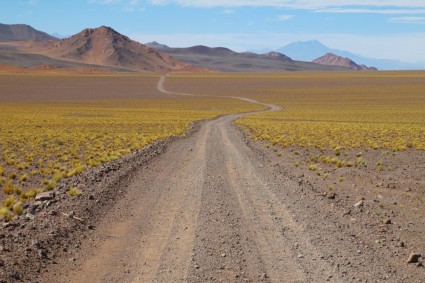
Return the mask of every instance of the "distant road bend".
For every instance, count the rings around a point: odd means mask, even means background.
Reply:
[[[332,268],[320,255],[306,237],[298,223],[294,221],[286,206],[275,194],[270,186],[274,180],[269,167],[242,139],[242,133],[231,123],[236,119],[249,114],[233,114],[200,123],[200,129],[187,138],[171,143],[166,151],[147,166],[140,169],[129,185],[127,194],[105,218],[105,222],[98,226],[95,232],[103,239],[83,261],[79,270],[74,270],[58,281],[69,282],[325,282],[340,282]],[[175,93],[164,88],[166,77],[161,75],[157,89],[165,94],[182,95],[193,95],[184,93]],[[244,98],[235,98],[267,106],[269,111],[278,111],[279,107]],[[300,248],[305,257],[299,256]],[[284,188],[288,184],[278,184]]]

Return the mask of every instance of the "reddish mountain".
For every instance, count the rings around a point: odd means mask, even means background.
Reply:
[[[34,41],[57,40],[56,38],[44,32],[35,29],[28,25],[22,24],[8,25],[4,24],[0,24],[0,42],[23,41],[33,40]]]
[[[159,71],[192,70],[192,66],[180,62],[174,58],[160,52],[155,49],[136,42],[108,27],[103,26],[95,29],[86,29],[75,35],[42,48],[42,52],[51,57],[75,61],[90,64],[119,67],[141,71]]]
[[[344,67],[353,70],[378,70],[374,67],[368,67],[364,65],[359,65],[350,59],[344,57],[338,56],[332,53],[327,53],[327,54],[312,61],[315,63],[323,65]]]

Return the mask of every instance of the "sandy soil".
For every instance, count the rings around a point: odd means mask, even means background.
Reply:
[[[34,210],[35,220],[17,219],[10,224],[4,224],[0,236],[2,270],[0,274],[3,282],[23,281],[54,282],[334,282],[424,282],[425,274],[421,264],[407,264],[406,260],[412,252],[424,252],[423,239],[424,225],[420,210],[424,186],[415,185],[409,192],[404,188],[387,190],[386,185],[378,183],[379,201],[385,204],[382,214],[374,214],[376,192],[363,191],[359,188],[335,192],[324,191],[319,179],[313,173],[291,166],[293,160],[277,156],[275,152],[247,139],[231,122],[244,114],[225,116],[196,125],[187,138],[155,144],[133,155],[83,174],[69,181],[90,191],[71,201],[65,194],[65,185],[50,199],[29,206]],[[396,202],[417,205],[417,216],[397,209]],[[369,179],[356,183],[363,188],[363,182],[381,182],[365,172],[364,177]],[[355,179],[354,173],[346,173],[347,180]],[[360,201],[359,197],[365,198],[361,205],[353,206]],[[407,202],[413,194],[415,198],[413,202]],[[22,260],[24,253],[28,259]]]

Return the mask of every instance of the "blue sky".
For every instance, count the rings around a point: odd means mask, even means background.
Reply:
[[[412,62],[425,61],[425,0],[265,0],[259,1],[245,0],[61,0],[0,0],[0,22],[8,24],[25,23],[43,31],[65,35],[72,35],[87,27],[110,26],[136,40],[145,43],[153,40],[175,47],[184,47],[199,44],[228,47],[238,51],[279,48],[293,41],[317,39],[330,47],[349,51],[370,57],[396,59]]]

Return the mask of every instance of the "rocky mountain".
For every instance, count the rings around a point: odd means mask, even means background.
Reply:
[[[16,24],[12,25],[0,24],[0,42],[22,41],[26,41],[31,40],[36,41],[56,40],[58,39],[44,32],[37,30],[32,27],[28,25],[22,24]]]
[[[323,65],[334,66],[344,67],[353,70],[378,70],[374,67],[368,67],[364,65],[359,65],[352,60],[348,58],[336,55],[332,53],[328,53],[312,61],[315,63]]]
[[[75,35],[58,41],[47,46],[42,47],[44,54],[56,58],[69,60],[91,64],[120,67],[140,71],[161,71],[190,70],[192,66],[180,62],[174,58],[163,53],[155,49],[132,40],[109,27],[103,26],[95,29],[86,29]]]

